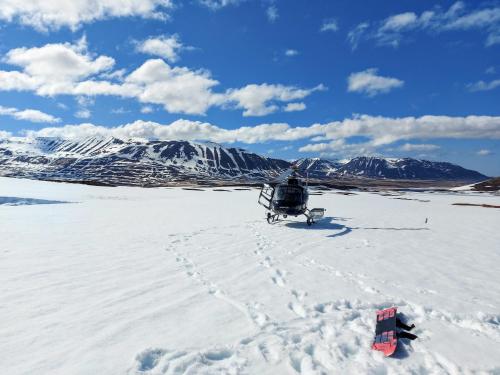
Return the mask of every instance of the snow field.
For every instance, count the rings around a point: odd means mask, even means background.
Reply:
[[[0,197],[32,202],[21,206],[0,204],[0,330],[1,373],[13,374],[399,374],[403,373],[442,374],[497,373],[500,369],[500,210],[486,208],[451,206],[456,202],[500,204],[500,197],[483,194],[408,193],[397,197],[365,192],[347,196],[331,192],[310,197],[310,207],[326,207],[326,219],[309,229],[302,218],[294,218],[272,225],[266,224],[264,209],[256,204],[258,190],[225,192],[170,189],[107,188],[0,178]],[[394,359],[370,350],[375,324],[375,310],[396,304],[407,320],[416,324],[417,341],[402,343]],[[39,204],[38,200],[72,203]]]

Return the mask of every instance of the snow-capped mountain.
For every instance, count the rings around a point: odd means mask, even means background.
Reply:
[[[304,158],[296,160],[294,163],[297,167],[300,174],[304,176],[308,176],[311,178],[319,178],[319,179],[331,177],[335,177],[337,174],[337,170],[344,164],[336,160],[332,160],[317,158]]]
[[[215,143],[202,143],[186,141],[165,141],[123,140],[116,138],[99,138],[95,137],[77,141],[52,138],[12,138],[0,141],[0,176],[20,177],[42,179],[87,182],[116,185],[156,186],[179,181],[221,180],[228,181],[234,180],[257,181],[272,179],[284,173],[293,164],[287,161],[265,157],[237,148],[227,148]],[[301,175],[314,179],[334,179],[340,177],[359,177],[384,179],[457,180],[474,182],[486,179],[484,175],[449,163],[410,159],[390,159],[374,157],[358,157],[344,163],[338,161],[315,158],[300,159],[295,162]]]
[[[486,179],[487,177],[476,171],[466,169],[457,165],[446,162],[438,162],[408,158],[397,159],[374,157],[366,157],[364,156],[355,158],[338,168],[337,173],[341,175],[347,175],[374,178],[401,179],[438,180],[453,180],[478,181]]]
[[[226,148],[214,143],[200,143],[184,141],[168,141],[122,140],[115,138],[92,138],[76,141],[48,138],[12,138],[0,142],[0,175],[44,179],[84,181],[123,185],[160,185],[169,182],[196,179],[220,179],[229,180],[241,178],[250,179],[261,179],[273,177],[287,169],[291,163],[285,161],[263,157],[238,148]]]

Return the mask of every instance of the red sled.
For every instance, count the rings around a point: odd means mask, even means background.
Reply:
[[[375,336],[374,341],[372,345],[372,349],[383,352],[385,356],[389,356],[393,354],[397,347],[396,322],[397,307],[394,307],[378,311],[377,312],[377,319]]]

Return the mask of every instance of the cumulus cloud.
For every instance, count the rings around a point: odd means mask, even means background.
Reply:
[[[11,137],[12,137],[12,133],[5,131],[0,130],[0,139],[7,139]]]
[[[319,152],[325,155],[329,153],[373,153],[379,148],[400,141],[431,139],[500,139],[500,116],[472,116],[462,117],[440,116],[432,116],[393,118],[378,116],[359,115],[352,118],[321,125],[316,135],[320,135],[320,140],[331,140],[330,142],[312,143],[304,146],[298,151],[307,152]],[[368,140],[363,143],[348,143],[350,137],[363,137]],[[414,144],[404,148],[422,151],[422,147]],[[424,148],[432,147],[435,145],[425,145]]]
[[[458,1],[451,5],[449,9],[445,10],[439,7],[436,7],[418,14],[414,12],[408,12],[392,15],[381,21],[370,24],[364,23],[358,25],[349,32],[348,40],[354,50],[361,40],[374,40],[377,45],[382,45],[398,47],[402,41],[409,33],[418,31],[432,33],[437,33],[455,31],[477,30],[486,34],[485,46],[490,46],[500,43],[500,8],[497,4],[489,7],[481,7],[471,10],[466,9],[464,2]]]
[[[39,123],[56,123],[62,121],[56,117],[38,110],[32,109],[28,109],[20,110],[16,108],[0,106],[0,116],[9,116],[17,120],[22,120]]]
[[[3,60],[8,64],[20,67],[23,71],[0,71],[0,85],[2,90],[35,91],[40,95],[73,94],[76,83],[88,77],[111,69],[115,62],[113,58],[106,56],[93,57],[87,50],[87,44],[84,36],[75,44],[66,43],[48,44],[41,47],[25,48],[16,48],[8,51]]]
[[[25,73],[41,79],[48,80],[72,81],[110,69],[114,64],[114,60],[106,56],[100,56],[94,59],[86,53],[85,47],[79,43],[74,45],[66,43],[64,44],[48,44],[39,48],[18,48],[10,50],[5,57],[5,62],[9,64],[21,67]]]
[[[18,48],[8,51],[4,61],[21,69],[17,71],[0,71],[0,90],[32,91],[41,96],[69,95],[91,97],[100,95],[117,96],[123,98],[134,98],[144,104],[160,104],[167,112],[202,115],[211,107],[216,106],[223,108],[244,108],[244,116],[261,116],[279,110],[279,102],[289,102],[296,99],[303,99],[314,91],[323,90],[324,86],[320,85],[312,89],[303,89],[292,86],[265,84],[258,85],[252,84],[239,88],[229,89],[224,92],[213,92],[214,88],[219,85],[218,81],[212,78],[210,72],[202,69],[192,70],[186,67],[172,66],[161,59],[150,59],[127,75],[121,70],[113,71],[115,61],[111,57],[94,55],[88,51],[86,40],[83,38],[76,43],[50,44],[41,47],[27,48]],[[115,80],[108,80],[112,75]]]
[[[393,118],[362,115],[355,117],[324,124],[314,124],[302,127],[293,127],[285,123],[266,123],[255,126],[244,126],[233,129],[226,129],[210,123],[181,119],[168,124],[145,121],[139,121],[115,127],[106,127],[90,124],[70,125],[44,128],[38,131],[28,131],[27,134],[33,136],[46,136],[68,138],[83,138],[91,136],[113,136],[124,139],[134,138],[155,139],[182,139],[228,143],[240,142],[250,144],[271,141],[291,141],[321,138],[324,142],[307,144],[298,151],[325,154],[374,154],[381,148],[398,141],[441,139],[500,139],[500,117],[486,116],[453,117],[445,116],[432,116]],[[409,143],[401,147],[408,151],[426,151],[438,149],[436,145],[423,143]],[[350,141],[352,137],[362,137],[367,140],[362,143],[354,143]]]
[[[167,64],[161,59],[147,60],[143,65],[134,71],[126,78],[126,82],[137,87],[139,91],[138,99],[143,103],[162,104],[166,111],[174,113],[199,114],[203,114],[212,106],[220,102],[220,98],[212,92],[212,88],[220,83],[211,78],[209,72],[200,70],[198,71],[192,71],[184,67],[172,67]]]
[[[160,57],[165,59],[171,62],[176,62],[179,58],[178,54],[181,50],[186,48],[180,41],[179,36],[176,34],[169,36],[165,35],[161,35],[156,37],[151,37],[145,40],[136,43],[136,50],[139,52]]]
[[[359,143],[348,143],[342,139],[338,139],[328,143],[310,144],[299,148],[299,152],[308,153],[313,153],[318,154],[322,157],[336,157],[341,156],[349,158],[360,155],[371,155],[376,154],[376,147],[369,142]]]
[[[321,91],[326,89],[323,85],[319,85],[311,89],[302,89],[289,86],[269,84],[260,84],[262,85],[251,84],[239,89],[232,89],[227,92],[227,101],[235,103],[236,107],[244,109],[243,116],[263,116],[275,112],[279,109],[277,102],[288,102],[304,98],[316,91]]]
[[[298,55],[300,53],[297,50],[293,49],[289,49],[285,51],[285,55],[290,57]]]
[[[98,2],[85,0],[24,0],[20,1],[4,0],[0,0],[0,20],[11,22],[18,22],[24,25],[30,26],[41,31],[56,30],[62,27],[68,27],[73,30],[78,29],[82,24],[110,18],[136,16],[146,18],[167,19],[167,12],[173,5],[171,0],[99,0]]]
[[[138,121],[120,126],[110,128],[86,123],[78,125],[67,125],[60,127],[50,127],[35,131],[30,130],[25,133],[29,136],[58,137],[69,139],[79,139],[96,136],[106,137],[112,136],[124,139],[136,138],[149,139],[178,139],[208,141],[227,143],[241,142],[250,144],[264,142],[272,140],[290,141],[308,137],[318,131],[315,126],[304,128],[299,127],[293,128],[286,124],[280,123],[266,124],[250,127],[241,127],[236,129],[228,130],[206,122],[194,121],[181,119],[165,125],[154,122]]]
[[[351,73],[348,78],[348,92],[355,92],[364,93],[370,96],[388,92],[396,88],[402,87],[405,82],[396,78],[386,77],[377,75],[377,69],[372,68],[361,72]]]
[[[302,111],[306,109],[306,104],[302,102],[296,102],[294,103],[289,103],[285,106],[284,110],[285,112]]]
[[[337,29],[339,29],[337,21],[334,19],[330,19],[324,21],[320,29],[321,32],[332,31],[334,32],[339,30]]]

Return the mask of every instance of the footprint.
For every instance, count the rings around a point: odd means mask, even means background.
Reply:
[[[272,258],[268,256],[267,255],[261,263],[260,261],[260,264],[267,268],[271,268],[272,266]]]
[[[204,358],[210,361],[220,361],[229,358],[233,355],[233,352],[227,349],[221,349],[219,350],[211,350],[206,352],[202,354]]]
[[[276,336],[272,336],[264,342],[259,344],[258,348],[261,354],[265,361],[274,364],[278,363],[282,358],[283,348],[283,344],[282,340]]]
[[[300,317],[305,318],[307,317],[307,313],[306,310],[303,305],[297,303],[291,302],[288,304],[288,308]]]
[[[268,315],[258,310],[258,304],[254,304],[254,307],[252,307],[247,305],[247,309],[250,316],[253,322],[258,326],[262,328],[264,326],[270,321],[270,319]]]
[[[157,348],[150,348],[140,353],[136,356],[136,360],[138,364],[138,371],[145,372],[153,369],[157,365],[159,361],[167,352],[166,350]]]
[[[280,287],[285,287],[285,280],[278,275],[276,275],[271,278],[274,284],[278,285]]]
[[[335,308],[334,304],[330,303],[321,303],[314,306],[315,311],[316,311],[322,314],[329,313],[335,310]]]
[[[298,301],[302,301],[307,295],[307,292],[298,290],[291,289],[291,293]]]

